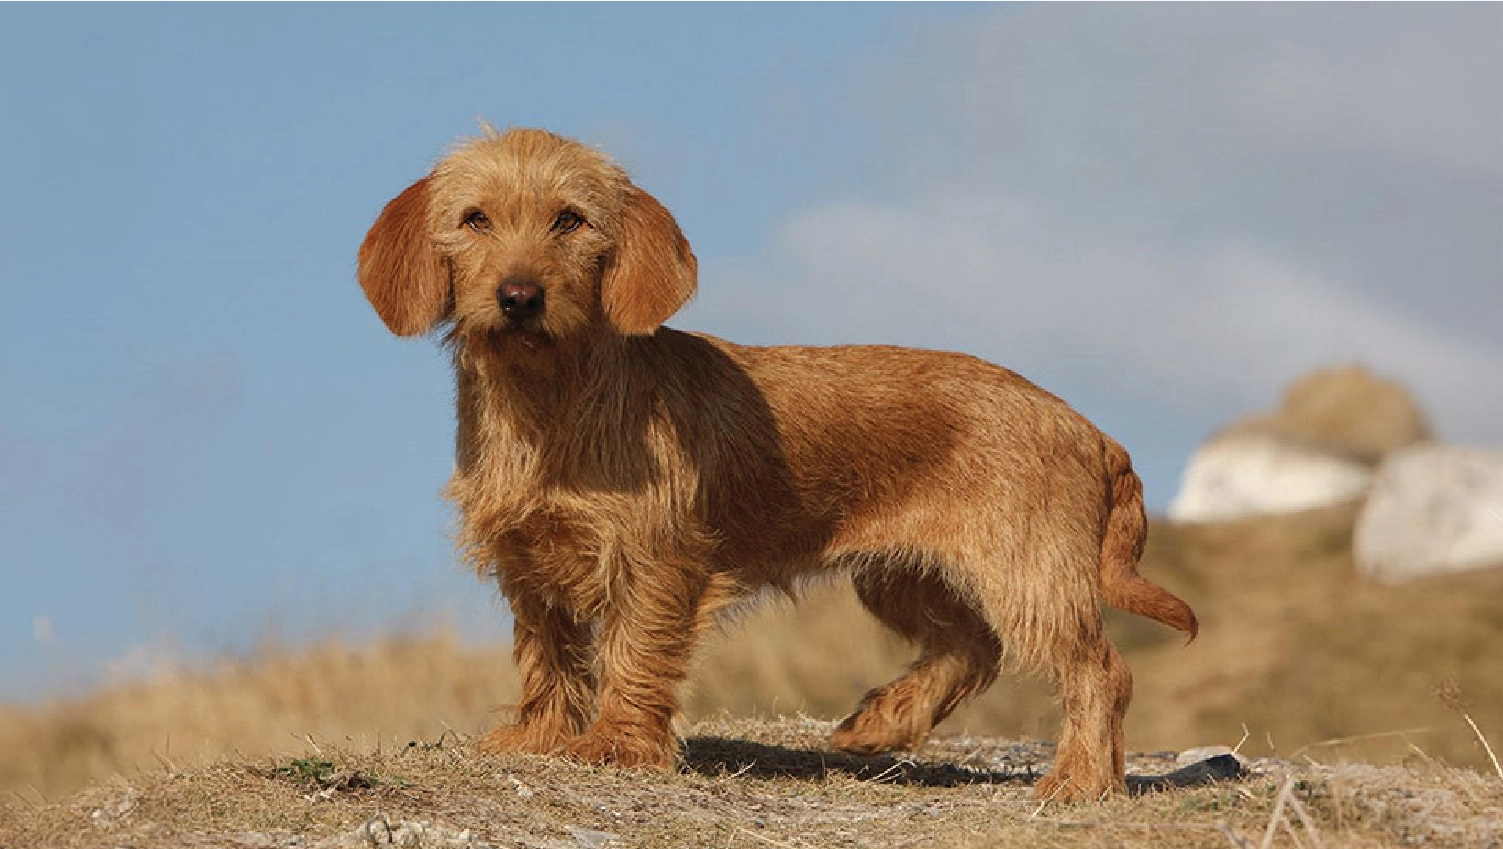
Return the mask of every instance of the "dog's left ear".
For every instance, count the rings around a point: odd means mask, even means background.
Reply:
[[[693,296],[697,288],[697,261],[686,238],[667,209],[649,194],[632,185],[624,212],[614,252],[605,270],[602,282],[601,297],[606,316],[616,329],[626,335],[650,335]]]

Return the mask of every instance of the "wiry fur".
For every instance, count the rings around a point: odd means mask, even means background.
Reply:
[[[769,586],[786,588],[810,573],[848,569],[868,610],[923,651],[904,676],[869,693],[831,739],[834,746],[859,753],[921,746],[934,724],[993,681],[1003,654],[1055,674],[1066,714],[1057,768],[1038,787],[1042,795],[1083,799],[1123,788],[1122,720],[1131,694],[1131,675],[1102,632],[1102,600],[1195,634],[1195,616],[1183,602],[1137,575],[1136,566],[1146,531],[1140,485],[1125,451],[1060,400],[1007,370],[967,356],[889,347],[748,347],[660,326],[695,292],[696,260],[671,215],[599,152],[540,130],[512,130],[467,143],[390,203],[360,249],[360,284],[391,331],[408,336],[446,325],[458,382],[457,464],[447,494],[459,508],[461,550],[476,569],[497,579],[516,616],[515,655],[524,685],[515,723],[497,728],[480,745],[487,752],[563,753],[590,762],[667,767],[675,761],[675,693],[698,637],[725,606]],[[502,281],[525,281],[544,292],[541,314],[517,319],[497,305]],[[565,208],[583,218],[576,230],[559,223]]]

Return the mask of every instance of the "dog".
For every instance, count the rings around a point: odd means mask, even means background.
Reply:
[[[385,205],[359,248],[358,279],[368,300],[393,334],[412,337],[443,327],[457,380],[456,464],[445,494],[459,510],[458,549],[479,574],[498,581],[515,617],[514,655],[522,685],[515,723],[498,727],[477,744],[481,752],[555,754],[589,763],[670,768],[677,762],[676,695],[697,641],[724,608],[770,587],[791,592],[802,577],[847,572],[865,609],[922,650],[903,676],[868,693],[830,738],[836,749],[865,755],[916,748],[959,703],[990,686],[1004,658],[1054,674],[1065,715],[1056,765],[1036,788],[1045,799],[1093,799],[1124,789],[1123,719],[1131,696],[1131,673],[1103,632],[1101,602],[1154,619],[1194,636],[1199,626],[1189,606],[1136,572],[1147,529],[1140,484],[1125,450],[1059,399],[1006,369],[960,354],[887,347],[750,347],[662,326],[696,293],[697,260],[671,213],[602,153],[545,130],[486,128]]]

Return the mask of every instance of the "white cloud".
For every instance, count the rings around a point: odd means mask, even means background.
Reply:
[[[761,258],[706,268],[715,283],[700,309],[714,325],[754,326],[763,338],[817,342],[884,341],[967,349],[1024,370],[1221,421],[1271,402],[1281,386],[1306,369],[1335,361],[1360,360],[1413,386],[1451,439],[1503,442],[1503,393],[1492,389],[1503,366],[1503,133],[1503,11],[1494,8],[1044,6],[916,36],[900,64],[874,59],[863,76],[876,144],[896,166],[873,180],[873,197],[821,198],[785,222]]]

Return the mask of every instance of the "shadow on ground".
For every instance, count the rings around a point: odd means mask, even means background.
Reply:
[[[890,755],[865,757],[832,751],[809,749],[721,737],[697,736],[684,741],[685,766],[689,772],[711,777],[732,775],[763,779],[821,780],[835,773],[862,780],[908,786],[941,787],[982,784],[1001,785],[1032,785],[1044,774],[1050,752],[1037,745],[1021,745],[1018,753],[1004,753],[990,759],[1003,764],[1001,770],[909,759]],[[1128,792],[1133,795],[1204,785],[1246,777],[1246,772],[1235,757],[1223,754],[1162,775],[1128,775]]]

